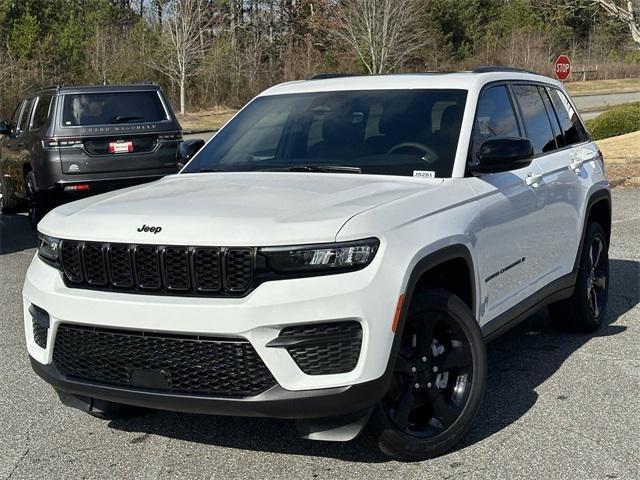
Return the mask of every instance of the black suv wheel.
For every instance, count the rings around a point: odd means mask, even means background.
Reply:
[[[36,230],[38,222],[48,213],[48,202],[46,202],[42,193],[38,191],[35,175],[33,171],[29,171],[25,177],[25,187],[28,205],[28,213],[30,224]]]
[[[571,327],[580,331],[588,332],[597,330],[602,324],[606,311],[608,300],[609,265],[608,248],[608,242],[603,228],[598,223],[592,223],[588,227],[580,260],[574,293],[569,299],[558,302],[549,306],[549,312],[553,319],[564,322]]]
[[[6,184],[3,173],[0,170],[0,213],[6,214],[9,213],[13,213],[19,205],[18,206],[18,201],[11,196],[11,193]]]
[[[460,441],[467,432],[480,406],[486,385],[487,365],[485,346],[480,329],[469,308],[456,296],[443,290],[430,290],[423,292],[417,292],[412,300],[395,363],[393,379],[388,393],[376,407],[363,436],[365,442],[387,455],[400,460],[411,461],[427,459],[444,454]]]

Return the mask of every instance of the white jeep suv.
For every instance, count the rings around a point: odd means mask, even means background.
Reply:
[[[553,316],[585,331],[601,325],[606,309],[611,202],[602,156],[588,135],[563,85],[549,78],[513,69],[487,68],[465,73],[335,77],[287,83],[270,88],[250,102],[192,157],[180,173],[152,183],[81,200],[55,209],[39,223],[40,248],[28,271],[23,289],[26,342],[34,371],[54,387],[63,402],[102,417],[128,413],[135,407],[227,415],[296,418],[303,437],[322,440],[349,440],[360,434],[385,454],[404,460],[429,458],[446,452],[464,436],[478,411],[487,379],[485,342],[547,304]],[[187,157],[199,144],[186,141],[182,149]]]

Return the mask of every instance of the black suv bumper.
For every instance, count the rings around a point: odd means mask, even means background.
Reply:
[[[180,412],[234,416],[268,417],[290,419],[308,419],[340,416],[362,411],[374,405],[386,392],[386,377],[359,384],[341,387],[315,390],[293,391],[286,390],[277,385],[256,396],[240,398],[225,398],[161,393],[150,390],[123,388],[75,381],[67,378],[60,374],[53,364],[44,365],[31,358],[32,369],[56,390],[65,404],[87,411],[91,409],[93,400],[101,400],[120,404]]]

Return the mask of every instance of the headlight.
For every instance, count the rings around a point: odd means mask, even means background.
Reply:
[[[268,268],[279,273],[299,273],[328,272],[344,270],[353,270],[364,268],[372,261],[380,243],[376,238],[357,241],[341,243],[288,247],[273,247],[260,249],[260,253],[266,257]]]
[[[54,264],[58,262],[59,254],[59,250],[60,240],[43,234],[38,234],[39,240],[38,253],[39,257],[48,263],[52,263]]]

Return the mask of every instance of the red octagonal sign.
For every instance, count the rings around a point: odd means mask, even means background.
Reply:
[[[563,54],[558,57],[555,63],[555,72],[558,79],[562,81],[566,80],[569,76],[571,72],[571,62],[568,56]]]

